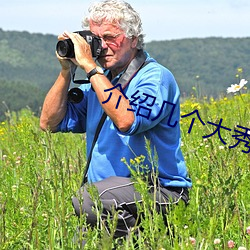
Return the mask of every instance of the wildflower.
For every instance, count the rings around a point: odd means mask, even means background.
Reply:
[[[242,73],[243,72],[243,68],[240,67],[237,69],[238,73]]]
[[[247,248],[242,246],[241,246],[237,249],[240,250],[247,250]]]
[[[141,163],[141,159],[139,155],[138,157],[134,157],[136,158],[134,159],[137,164],[140,164]]]
[[[132,159],[130,159],[130,163],[131,165],[135,165],[135,161]]]
[[[197,180],[196,183],[197,185],[201,185],[202,184],[201,180]]]
[[[234,248],[235,244],[233,240],[229,240],[228,243],[228,248]]]
[[[227,88],[227,93],[234,93],[240,91],[245,85],[248,81],[244,80],[246,79],[241,79],[240,83],[238,84],[231,84],[231,87]]]
[[[224,146],[220,145],[219,148],[219,150],[223,150],[224,148]]]
[[[220,244],[221,242],[222,241],[218,238],[217,238],[215,239],[214,240],[214,244]]]
[[[20,209],[20,213],[23,214],[25,211],[24,207],[21,207]]]
[[[191,106],[192,111],[194,109],[201,109],[201,107],[199,103],[192,103]]]
[[[12,191],[15,192],[17,189],[17,185],[13,185],[12,187]]]
[[[192,237],[189,238],[189,239],[192,245],[195,245],[196,243],[196,239]]]
[[[42,216],[45,222],[46,221],[48,220],[48,214],[47,213],[43,213]]]
[[[246,232],[249,236],[250,234],[250,227],[249,225],[246,229]]]

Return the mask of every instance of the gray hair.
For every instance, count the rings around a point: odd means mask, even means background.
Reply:
[[[143,49],[144,45],[144,36],[142,33],[142,24],[141,19],[138,13],[132,8],[130,4],[124,1],[118,0],[105,0],[100,2],[94,3],[89,9],[89,15],[84,18],[82,24],[83,28],[89,28],[89,24],[90,20],[99,24],[101,24],[104,19],[111,23],[115,23],[124,31],[127,38],[131,38],[136,37],[138,38],[137,49]]]

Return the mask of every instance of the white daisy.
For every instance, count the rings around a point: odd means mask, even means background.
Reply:
[[[238,84],[231,84],[231,87],[227,88],[227,93],[233,93],[237,92],[243,88],[246,84],[248,81],[244,79],[241,79],[240,83]]]

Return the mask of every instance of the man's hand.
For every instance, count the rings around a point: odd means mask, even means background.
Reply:
[[[71,59],[69,58],[59,56],[57,52],[56,51],[56,55],[62,67],[62,70],[65,71],[69,71],[73,68],[74,68],[78,65],[76,60],[72,58]],[[58,36],[58,40],[64,40],[70,38],[64,34]]]
[[[70,58],[70,61],[74,63],[75,65],[79,66],[86,71],[87,74],[90,70],[91,70],[96,67],[96,64],[92,56],[91,47],[81,35],[77,33],[73,33],[65,31],[63,34],[64,39],[68,39],[69,37],[73,43],[74,44],[75,58]]]

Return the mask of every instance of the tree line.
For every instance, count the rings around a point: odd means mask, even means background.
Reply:
[[[177,81],[181,91],[182,98],[187,98],[193,95],[198,97],[207,96],[212,96],[216,98],[226,94],[226,88],[232,84],[237,83],[240,78],[250,79],[250,38],[227,38],[211,37],[200,39],[196,38],[160,41],[153,41],[145,45],[146,51],[160,63],[167,67],[174,75]],[[58,39],[54,35],[13,31],[5,31],[0,28],[0,120],[4,119],[5,113],[8,109],[11,111],[16,111],[29,106],[38,116],[44,98],[46,93],[55,80],[60,69],[60,65],[57,61],[55,54],[55,47]],[[237,75],[239,68],[243,69],[241,75]]]

